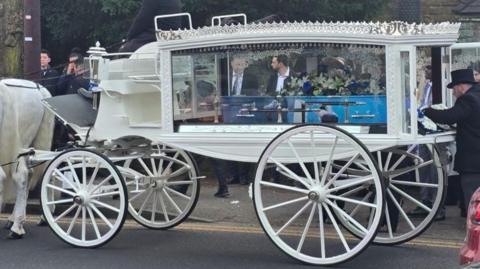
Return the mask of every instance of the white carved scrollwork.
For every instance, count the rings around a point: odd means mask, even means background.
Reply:
[[[331,34],[373,35],[382,36],[397,36],[430,35],[457,34],[461,23],[453,23],[445,22],[433,24],[424,24],[408,23],[400,21],[386,22],[301,22],[271,23],[254,23],[246,25],[237,25],[207,26],[196,29],[186,29],[174,31],[161,31],[157,32],[157,37],[159,41],[165,41],[183,39],[193,39],[191,38],[225,35],[229,34],[282,33],[300,33]]]

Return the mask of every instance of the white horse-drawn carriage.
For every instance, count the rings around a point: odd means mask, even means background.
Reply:
[[[197,202],[201,175],[190,153],[222,159],[256,163],[256,171],[251,194],[258,219],[266,234],[278,248],[295,259],[311,264],[328,265],[343,262],[357,255],[372,242],[387,245],[398,244],[415,238],[429,226],[441,204],[445,185],[444,163],[437,145],[455,140],[453,131],[420,132],[417,122],[417,90],[426,82],[422,73],[427,65],[438,62],[439,69],[432,69],[435,86],[434,101],[448,105],[451,98],[445,87],[449,72],[444,60],[458,37],[459,24],[357,23],[247,23],[219,26],[222,16],[213,18],[211,27],[157,32],[158,41],[146,45],[126,58],[118,59],[119,54],[108,54],[98,46],[91,49],[89,60],[92,82],[99,83],[92,103],[78,96],[67,107],[63,96],[45,100],[46,105],[78,134],[78,146],[63,152],[38,152],[30,158],[33,163],[50,159],[41,183],[41,204],[47,223],[56,235],[69,244],[80,247],[98,247],[112,239],[121,229],[128,211],[140,224],[153,229],[167,229],[182,223],[192,212]],[[260,81],[255,95],[233,95],[230,61],[234,56],[248,59],[248,69]],[[302,73],[288,80],[281,91],[268,92],[267,85],[271,58],[277,55],[287,55],[290,69]],[[325,123],[324,113],[331,114],[337,123]],[[420,216],[408,215],[415,208],[425,210]],[[157,16],[157,21],[167,16]]]

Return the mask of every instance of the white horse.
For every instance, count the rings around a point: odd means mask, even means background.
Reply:
[[[15,203],[13,211],[5,227],[10,229],[9,237],[14,239],[21,238],[25,233],[23,226],[26,216],[26,209],[29,187],[34,188],[43,171],[43,165],[35,168],[31,174],[27,162],[27,156],[18,157],[21,151],[30,147],[43,150],[50,150],[53,136],[54,115],[46,110],[42,104],[41,100],[51,96],[48,90],[33,82],[24,80],[12,79],[5,79],[0,81],[0,164],[3,165],[0,169],[0,210],[5,202],[12,202],[15,198]],[[32,181],[28,181],[30,175]]]

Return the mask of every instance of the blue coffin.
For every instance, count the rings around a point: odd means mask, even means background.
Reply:
[[[275,97],[255,96],[225,96],[221,98],[221,107],[224,123],[247,124],[265,124],[276,123],[278,118],[278,113],[275,107],[269,106],[274,100],[278,100],[283,110],[282,117],[284,123],[322,123],[320,115],[325,114],[325,110],[336,115],[339,123],[367,124],[386,123],[386,100],[385,95],[359,95],[357,96],[288,96],[277,99]]]

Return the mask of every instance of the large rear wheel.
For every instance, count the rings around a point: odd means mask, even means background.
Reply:
[[[261,225],[268,236],[277,247],[290,256],[303,262],[319,265],[332,265],[347,261],[360,253],[375,237],[381,218],[384,205],[383,182],[375,162],[366,148],[359,140],[339,128],[323,125],[302,125],[286,130],[271,141],[259,158],[253,190],[254,206]],[[337,216],[344,218],[362,232],[359,238],[352,236],[349,230],[342,226]],[[350,175],[345,171],[352,168],[360,170],[359,163],[365,172],[362,176]],[[362,191],[366,188],[368,192]]]

